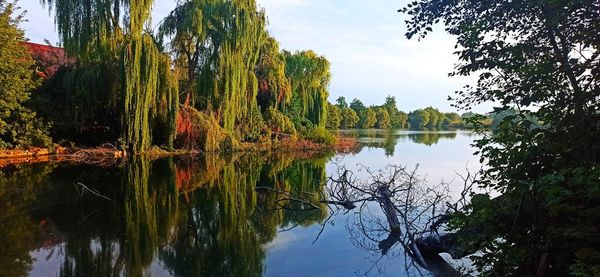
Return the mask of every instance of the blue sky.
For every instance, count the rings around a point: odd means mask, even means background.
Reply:
[[[454,47],[454,39],[445,33],[441,27],[435,29],[435,32],[422,41],[409,40],[404,37],[405,27],[404,23],[405,17],[396,11],[409,3],[403,0],[257,0],[260,6],[265,8],[269,21],[269,31],[280,43],[283,48],[292,51],[310,49],[328,58],[332,64],[332,80],[330,90],[330,101],[334,101],[339,96],[345,96],[349,102],[355,97],[360,99],[367,105],[382,103],[387,95],[395,96],[401,110],[410,111],[421,107],[433,106],[445,111],[454,111],[446,100],[448,96],[465,84],[474,82],[472,78],[447,77],[447,75],[453,68],[457,57],[453,55]],[[28,11],[27,16],[28,22],[23,24],[27,37],[34,42],[42,42],[45,38],[54,43],[58,41],[52,17],[43,9],[38,0],[21,0],[18,4]],[[156,0],[153,15],[154,23],[159,21],[174,7],[176,0]],[[478,107],[476,111],[485,112],[489,107]]]

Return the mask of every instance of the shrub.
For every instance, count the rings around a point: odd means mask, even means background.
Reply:
[[[236,129],[237,135],[236,137],[240,139],[240,141],[247,142],[256,142],[260,141],[263,136],[263,132],[265,128],[265,123],[258,107],[259,106],[254,106],[251,110],[249,114],[242,120],[238,124]]]
[[[214,116],[198,111],[190,106],[185,106],[180,109],[177,118],[177,135],[175,143],[177,148],[209,152],[232,150],[238,148],[238,142],[220,126]]]
[[[318,128],[313,128],[304,133],[303,136],[306,139],[313,141],[317,143],[320,143],[328,145],[334,145],[336,141],[336,137],[329,131],[322,127],[316,127]]]
[[[295,135],[296,134],[296,130],[292,121],[289,117],[277,110],[273,109],[269,109],[265,112],[264,117],[267,125],[272,131],[277,132]]]

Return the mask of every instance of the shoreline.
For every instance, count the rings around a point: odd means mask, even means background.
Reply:
[[[108,165],[113,164],[121,160],[125,160],[131,157],[144,157],[156,159],[172,156],[194,156],[214,154],[241,153],[261,153],[265,152],[282,153],[301,153],[308,157],[329,152],[340,154],[346,154],[354,152],[359,148],[357,140],[354,138],[343,136],[338,136],[334,145],[329,145],[302,139],[291,141],[281,141],[274,145],[273,143],[242,143],[240,148],[229,151],[207,152],[196,150],[190,150],[180,149],[169,151],[158,147],[154,147],[142,153],[129,153],[123,150],[120,150],[110,144],[105,144],[94,148],[62,147],[57,147],[53,149],[47,148],[32,148],[25,150],[0,150],[0,169],[12,165],[31,164],[51,162],[67,162],[87,164]]]

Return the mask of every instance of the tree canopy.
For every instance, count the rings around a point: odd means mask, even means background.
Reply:
[[[477,142],[482,160],[486,165],[478,182],[481,187],[498,192],[498,196],[476,194],[467,208],[457,213],[454,227],[460,230],[478,230],[461,238],[467,246],[482,253],[474,257],[478,269],[489,275],[568,275],[591,276],[600,274],[598,263],[600,244],[597,234],[598,227],[598,199],[600,146],[597,141],[600,136],[600,116],[599,49],[600,4],[595,0],[572,1],[479,1],[472,0],[442,1],[426,0],[413,2],[402,11],[409,15],[407,37],[425,38],[437,22],[443,22],[446,31],[456,37],[459,63],[452,75],[475,75],[479,78],[473,86],[466,86],[453,98],[456,106],[467,109],[479,103],[490,102],[498,103],[497,113],[514,108],[516,114],[504,117],[493,134],[483,133],[485,137]],[[472,117],[478,126],[478,117]]]
[[[53,77],[45,81],[36,97],[37,108],[58,124],[56,131],[59,137],[84,141],[81,137],[90,138],[88,143],[95,144],[107,141],[123,141],[126,148],[135,152],[144,152],[155,144],[169,149],[183,147],[175,142],[190,142],[190,135],[199,134],[198,129],[219,128],[215,133],[227,133],[229,138],[242,141],[256,141],[268,134],[268,129],[296,133],[296,128],[303,134],[314,128],[325,127],[327,120],[327,102],[330,73],[327,59],[310,50],[293,53],[281,50],[277,41],[267,33],[265,11],[258,8],[256,1],[236,0],[192,0],[178,1],[177,6],[161,21],[155,34],[147,28],[151,23],[150,12],[154,1],[91,1],[41,0],[42,4],[53,12],[61,41],[69,55],[77,58],[73,65],[66,65]]]
[[[0,148],[6,148],[36,146],[48,146],[51,142],[48,136],[48,125],[36,117],[36,113],[26,106],[32,91],[38,84],[32,79],[34,62],[31,55],[23,45],[24,35],[19,25],[22,21],[22,15],[14,15],[15,5],[2,0],[0,0]]]

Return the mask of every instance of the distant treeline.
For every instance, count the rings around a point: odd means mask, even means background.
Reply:
[[[382,106],[373,105],[368,107],[363,104],[363,102],[355,98],[349,105],[344,97],[339,97],[334,104],[328,103],[328,108],[327,129],[340,129],[356,128],[360,129],[377,128],[381,129],[394,128],[449,128],[470,127],[469,119],[477,116],[477,121],[485,126],[493,127],[499,123],[511,111],[505,111],[501,113],[490,113],[485,115],[468,112],[463,114],[459,114],[454,112],[442,112],[435,108],[431,107],[420,109],[407,113],[398,109],[395,97],[389,95]]]

